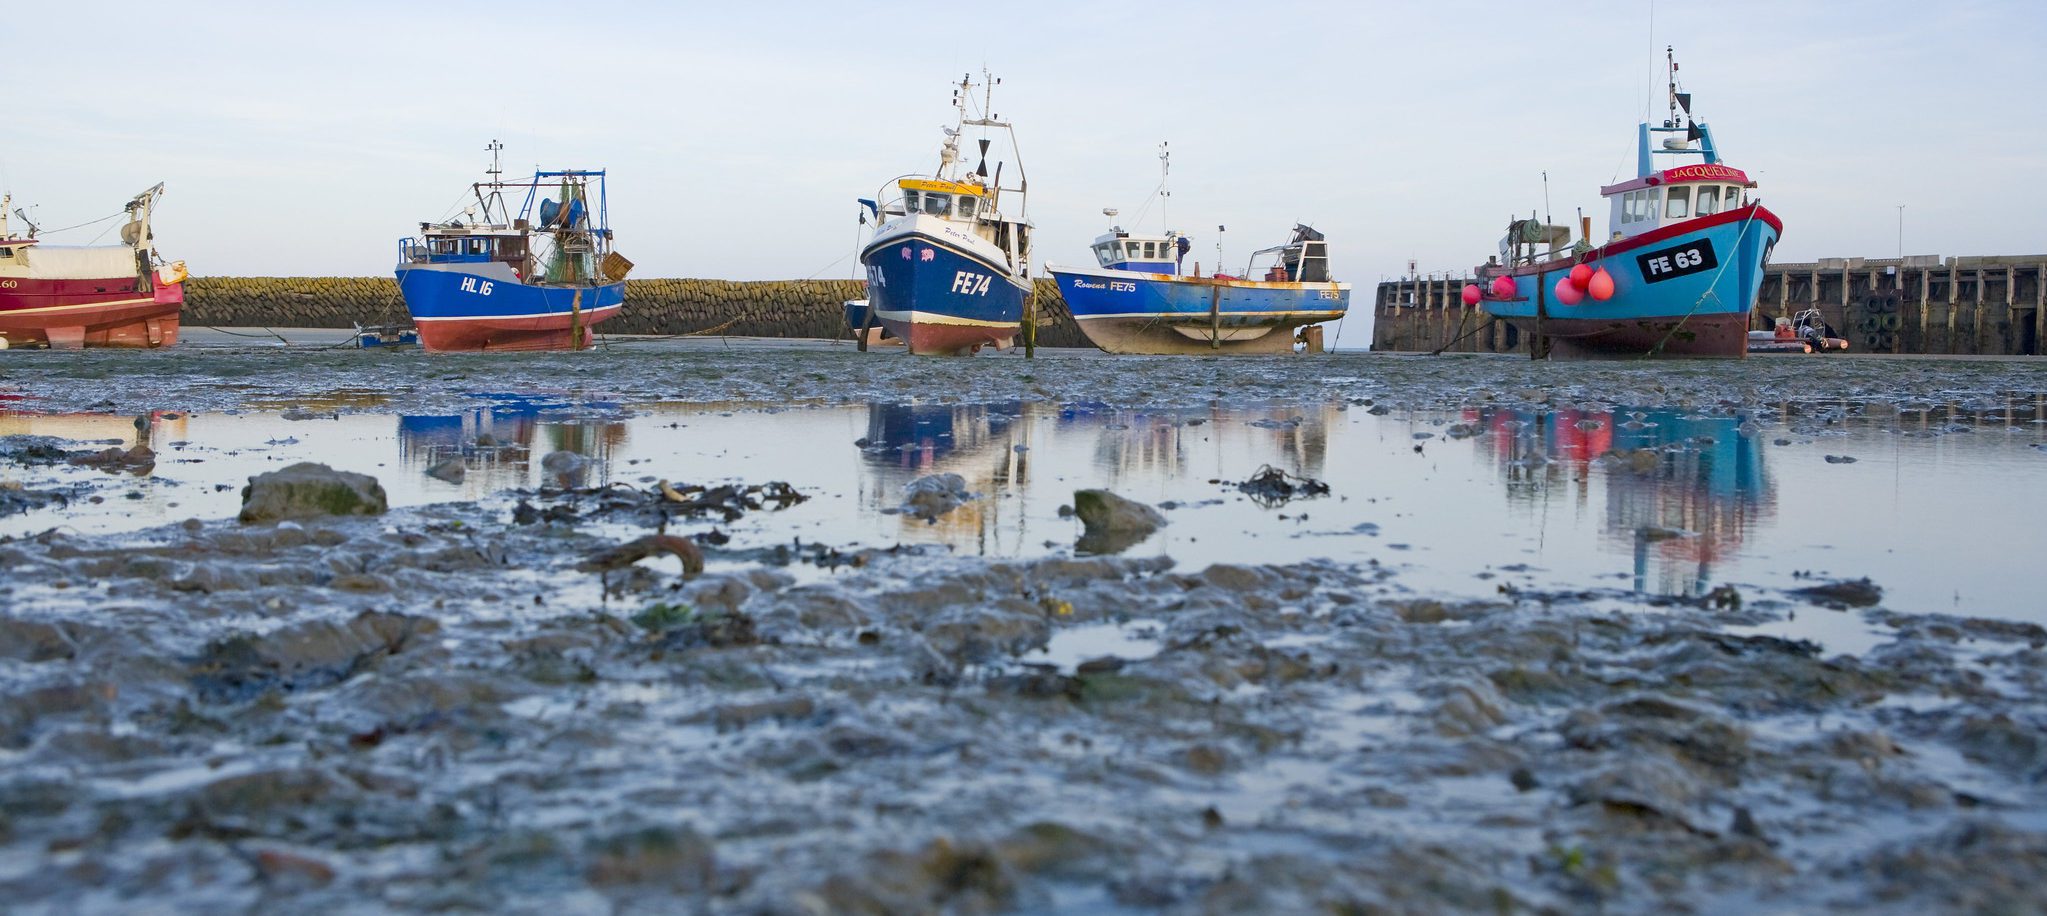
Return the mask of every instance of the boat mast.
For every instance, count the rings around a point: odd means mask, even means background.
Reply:
[[[504,145],[495,138],[488,143],[485,150],[492,154],[492,161],[487,173],[490,181],[472,186],[482,210],[483,220],[486,224],[509,223],[509,212],[502,198],[501,190],[502,186],[500,153]],[[493,216],[492,205],[493,200],[496,204],[497,216]],[[491,188],[490,193],[487,197],[483,192],[484,187]]]
[[[1171,236],[1170,223],[1166,213],[1170,195],[1168,184],[1170,155],[1167,141],[1162,141],[1159,146],[1159,157],[1161,164],[1161,182],[1159,194],[1160,200],[1162,233]]]

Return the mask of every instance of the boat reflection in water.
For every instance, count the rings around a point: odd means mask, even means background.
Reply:
[[[399,417],[397,433],[405,466],[419,472],[450,459],[459,459],[466,471],[461,485],[473,497],[485,496],[502,489],[528,487],[555,482],[555,476],[540,467],[540,459],[553,452],[566,451],[588,458],[584,474],[574,482],[589,485],[605,485],[614,471],[612,457],[628,441],[628,424],[622,420],[575,419],[567,414],[568,404],[557,399],[511,394],[476,395],[491,404],[450,415],[408,415]],[[579,405],[580,412],[612,405]]]
[[[1602,478],[1606,545],[1631,556],[1633,589],[1698,597],[1710,590],[1715,563],[1738,552],[1746,537],[1775,514],[1774,486],[1765,470],[1760,437],[1744,434],[1739,417],[1699,415],[1672,408],[1623,408],[1613,411],[1562,410],[1544,413],[1504,409],[1472,412],[1465,418],[1493,434],[1476,440],[1486,445],[1505,477],[1510,502],[1532,511],[1555,508],[1558,496],[1582,510],[1591,501],[1594,477]]]
[[[930,522],[907,514],[901,515],[901,533],[905,541],[949,544],[960,550],[972,543],[978,555],[1017,552],[1023,535],[1023,513],[1012,509],[1016,497],[1028,481],[1030,428],[1024,403],[1014,401],[991,404],[870,404],[859,499],[862,506],[889,511],[903,504],[905,485],[921,477],[945,473],[960,475],[968,492],[980,495]]]
[[[1077,523],[1056,514],[1076,489],[1099,486],[1147,503],[1197,500],[1211,488],[1199,482],[1220,478],[1241,479],[1267,464],[1297,475],[1319,477],[1324,470],[1332,421],[1342,415],[1334,406],[1259,410],[1139,410],[1087,403],[1047,404],[1012,401],[987,404],[877,404],[867,407],[868,426],[862,455],[859,502],[865,512],[894,511],[903,504],[906,483],[941,472],[957,474],[977,497],[931,522],[906,513],[896,517],[895,532],[904,543],[942,543],[963,554],[1013,556],[1043,553],[1048,543],[1071,544]],[[1052,477],[1033,477],[1033,463],[1060,470]]]

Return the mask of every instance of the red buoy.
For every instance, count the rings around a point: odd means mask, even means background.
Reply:
[[[1584,294],[1572,282],[1569,275],[1558,279],[1553,288],[1557,300],[1562,304],[1568,306],[1576,305],[1583,300]]]
[[[1475,284],[1468,284],[1463,287],[1462,294],[1462,301],[1467,306],[1475,305],[1480,302],[1483,297],[1483,292],[1479,286]]]
[[[1585,264],[1580,264],[1573,267],[1569,273],[1569,281],[1579,291],[1585,291],[1594,273],[1592,268]]]
[[[1587,291],[1596,301],[1607,301],[1616,293],[1614,278],[1602,267],[1592,276],[1587,285]]]

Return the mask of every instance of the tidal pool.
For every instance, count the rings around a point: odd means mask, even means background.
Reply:
[[[306,460],[377,476],[396,506],[509,498],[556,482],[539,459],[560,450],[588,457],[587,486],[786,481],[813,499],[783,512],[753,514],[728,528],[743,546],[812,541],[837,546],[938,545],[961,557],[1026,558],[1072,553],[1079,524],[1062,513],[1076,489],[1100,487],[1165,509],[1169,526],[1125,554],[1170,557],[1187,566],[1315,560],[1376,563],[1401,570],[1403,588],[1452,594],[1492,592],[1497,587],[1619,587],[1650,595],[1702,596],[1721,584],[1791,589],[1816,578],[1869,577],[1885,588],[1888,607],[2047,622],[2030,557],[2047,547],[2047,426],[2023,398],[1988,414],[1919,410],[1813,417],[1780,409],[1725,412],[1643,404],[1604,408],[1369,411],[1347,403],[1148,409],[1077,403],[611,404],[507,394],[474,396],[487,405],[443,415],[347,412],[348,403],[309,399],[310,407],[142,415],[0,415],[0,431],[104,445],[148,444],[158,455],[154,469],[137,477],[56,465],[13,470],[30,487],[91,483],[91,496],[0,520],[0,535],[51,529],[103,534],[234,515],[248,476]],[[900,511],[905,484],[934,473],[958,473],[975,498],[933,521]],[[1271,504],[1235,486],[1267,466],[1330,484],[1329,495]],[[465,468],[458,483],[427,476],[425,470],[453,459]]]

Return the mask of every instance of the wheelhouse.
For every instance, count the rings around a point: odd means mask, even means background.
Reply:
[[[1113,226],[1111,231],[1097,238],[1092,248],[1099,265],[1107,269],[1141,272],[1173,274],[1178,272],[1181,242],[1184,237],[1170,230],[1162,236],[1132,234]]]
[[[1022,265],[1028,256],[1030,228],[1028,224],[1005,219],[997,209],[994,189],[974,183],[933,178],[902,178],[896,183],[902,198],[879,211],[884,217],[909,216],[932,217],[963,225],[972,233],[1001,249],[1013,265]]]
[[[1642,177],[1601,189],[1602,196],[1610,200],[1609,238],[1628,238],[1669,225],[1740,208],[1748,203],[1746,190],[1756,186],[1743,171],[1721,164],[1711,139],[1710,129],[1702,123],[1695,128],[1654,127],[1644,124],[1642,128]],[[1657,170],[1649,162],[1653,155],[1675,156],[1700,155],[1703,163]],[[1651,135],[1658,133],[1677,134],[1663,141],[1662,148],[1650,148]],[[1696,148],[1690,140],[1694,133],[1701,140]]]

